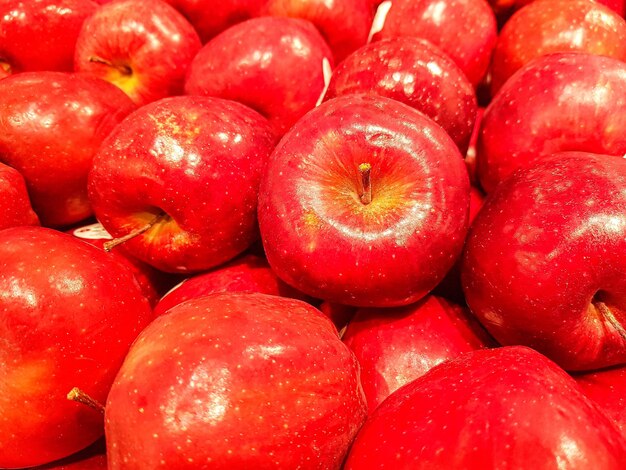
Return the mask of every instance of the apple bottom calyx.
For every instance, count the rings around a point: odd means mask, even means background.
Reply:
[[[115,247],[150,230],[153,226],[162,221],[170,218],[165,212],[161,212],[158,214],[146,224],[136,229],[121,237],[113,239],[104,243],[103,247],[106,252],[110,252]]]

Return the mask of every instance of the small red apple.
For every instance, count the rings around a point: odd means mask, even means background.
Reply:
[[[626,63],[613,58],[581,53],[555,53],[533,60],[511,77],[495,97],[484,113],[477,146],[477,171],[482,188],[488,193],[516,169],[531,165],[544,156],[557,152],[575,150],[579,151],[622,156],[626,154]]]
[[[168,314],[157,318],[139,337],[128,354],[111,390],[106,406],[106,431],[109,465],[117,469],[141,469],[161,467],[175,469],[226,468],[304,468],[339,469],[354,437],[366,417],[366,403],[359,381],[358,364],[353,354],[341,341],[333,324],[315,308],[301,301],[276,296],[248,293],[223,293],[194,299],[172,308]]]
[[[102,435],[102,414],[83,405],[69,401],[66,396],[73,387],[80,387],[96,400],[103,402],[132,341],[152,319],[152,312],[130,271],[122,267],[105,253],[66,234],[40,227],[15,227],[0,231],[0,443],[0,468],[19,468],[47,463],[72,454],[91,444]]]
[[[520,10],[509,19],[500,33],[494,50],[491,68],[491,91],[492,97],[512,75],[524,65],[537,57],[551,53],[577,51],[613,57],[626,62],[626,21],[611,9],[592,0],[544,0],[535,1]]]
[[[494,14],[486,0],[393,0],[380,32],[374,35],[374,40],[400,36],[415,36],[429,40],[447,54],[463,71],[476,88],[486,74],[497,37],[497,26]]]
[[[96,4],[90,0],[1,0],[0,5],[0,78],[16,73],[28,71],[72,71],[75,46],[79,32],[85,19],[98,9]]]
[[[365,45],[373,18],[373,11],[370,0],[266,0],[260,14],[265,15],[299,18],[311,21],[320,31],[332,49],[335,63],[339,62],[361,46]]]
[[[389,395],[402,386],[425,374],[428,370],[445,361],[457,357],[462,353],[492,346],[493,342],[467,309],[436,296],[427,296],[416,304],[392,309],[359,309],[350,322],[343,336],[343,340],[354,353],[361,366],[361,381],[368,401],[369,413],[373,412]]]
[[[316,105],[325,87],[333,63],[332,52],[319,32],[309,21],[290,18],[263,17],[252,19],[231,27],[208,42],[196,56],[191,64],[185,85],[186,94],[218,97],[240,102],[252,108],[267,118],[278,136],[284,135],[297,120]]]
[[[463,287],[468,306],[499,343],[506,345],[521,344],[535,348],[568,370],[587,370],[626,363],[626,268],[626,160],[617,157],[577,152],[563,152],[515,173],[490,194],[471,227],[466,243],[462,271]]]
[[[305,300],[306,296],[286,284],[275,275],[265,259],[257,255],[249,254],[238,258],[225,265],[216,268],[210,271],[193,276],[188,278],[164,295],[154,309],[155,316],[162,315],[175,306],[187,300],[215,293],[226,292],[253,292],[301,299]]]
[[[230,260],[250,246],[258,236],[256,216],[258,189],[261,176],[274,145],[274,136],[267,120],[254,111],[239,103],[210,97],[184,96],[168,98],[143,106],[120,124],[103,144],[94,159],[89,178],[89,196],[98,219],[110,234],[119,238],[134,234],[138,235],[115,248],[125,250],[131,255],[163,271],[175,273],[203,271]]]
[[[0,160],[18,170],[25,179],[32,205],[43,225],[59,227],[76,223],[92,215],[92,210],[87,197],[87,175],[92,163],[93,156],[104,139],[120,121],[136,108],[129,98],[109,83],[96,78],[60,72],[26,72],[0,80],[0,95],[2,99],[0,110]]]
[[[96,13],[86,20],[78,37],[75,54],[75,70],[107,80],[120,88],[137,104],[142,105],[165,97],[182,94],[185,75],[190,63],[201,47],[200,39],[191,25],[179,12],[162,0],[115,0],[101,6]]]
[[[461,469],[476,470],[501,468],[518,469],[546,469],[565,468],[575,470],[586,470],[593,467],[608,470],[622,470],[626,459],[626,442],[612,422],[582,392],[573,379],[552,362],[532,349],[521,347],[508,347],[469,352],[436,366],[426,374],[400,389],[383,402],[361,429],[351,449],[345,466],[346,470],[386,468],[391,462],[396,469]]]
[[[326,100],[342,95],[358,93],[373,93],[403,102],[426,114],[445,129],[455,142],[462,153],[466,152],[476,117],[477,107],[474,89],[463,72],[446,54],[426,40],[409,37],[398,37],[372,43],[357,50],[340,63],[333,72],[325,97]]]
[[[469,202],[469,182],[463,159],[453,141],[439,125],[418,111],[400,102],[374,95],[349,95],[328,101],[307,114],[281,141],[271,157],[259,193],[259,220],[262,238],[269,263],[280,278],[313,297],[354,306],[396,306],[415,302],[438,284],[460,254],[466,233]]]
[[[26,187],[24,179],[18,171],[11,167],[0,163],[0,230],[14,226],[29,225],[39,225],[39,220],[32,208]]]

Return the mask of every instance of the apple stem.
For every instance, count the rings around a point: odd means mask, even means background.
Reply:
[[[361,190],[360,198],[361,202],[366,205],[372,202],[372,198],[371,175],[371,165],[368,163],[361,163],[358,168],[361,176],[362,192]]]
[[[106,252],[110,252],[114,248],[119,245],[126,242],[131,239],[136,237],[142,234],[150,229],[157,223],[165,217],[166,217],[166,214],[162,212],[154,217],[153,219],[144,225],[132,231],[126,235],[118,238],[113,239],[104,243],[103,247]]]
[[[74,387],[67,395],[68,400],[77,402],[86,405],[95,410],[100,412],[100,413],[104,414],[105,408],[102,404],[94,399],[77,387]]]
[[[91,62],[102,64],[116,69],[124,75],[132,75],[132,70],[128,65],[115,64],[108,60],[101,58],[97,56],[92,56],[87,59]]]
[[[596,307],[604,318],[608,320],[608,321],[618,333],[625,342],[626,340],[626,331],[624,328],[615,317],[611,311],[604,302],[595,302]]]
[[[8,76],[12,74],[12,68],[10,64],[5,60],[4,59],[0,59],[0,77],[3,77]]]

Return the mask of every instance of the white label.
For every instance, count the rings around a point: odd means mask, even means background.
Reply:
[[[81,239],[85,239],[96,240],[105,239],[112,240],[113,238],[100,223],[95,223],[74,230],[73,235]]]
[[[316,103],[316,107],[320,105],[323,101],[329,87],[332,74],[332,68],[328,59],[324,56],[322,63],[322,68],[324,84],[324,87]]]
[[[387,16],[392,5],[392,0],[388,0],[381,3],[378,8],[373,21],[368,37],[367,43],[370,43],[374,35],[379,32],[383,29]]]

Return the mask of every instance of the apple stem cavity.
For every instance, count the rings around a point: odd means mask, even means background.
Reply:
[[[67,399],[88,406],[104,415],[105,407],[101,403],[94,399],[77,387],[74,387],[67,395]]]
[[[361,163],[358,168],[361,176],[361,182],[362,188],[360,196],[360,201],[365,205],[371,204],[372,199],[371,174],[371,165],[368,163]]]
[[[626,343],[626,330],[621,324],[615,317],[611,311],[604,302],[596,302],[595,304],[596,308],[603,318],[607,320],[613,327],[618,333]]]
[[[96,56],[92,56],[87,59],[91,62],[102,64],[116,69],[123,75],[132,75],[132,70],[129,66],[120,64],[115,64],[108,60]]]
[[[144,233],[150,229],[156,224],[167,216],[167,213],[162,212],[154,217],[154,218],[144,225],[132,231],[126,235],[118,238],[113,239],[104,243],[103,247],[106,252],[110,252],[114,248],[119,245],[124,243],[131,239],[136,237]]]

